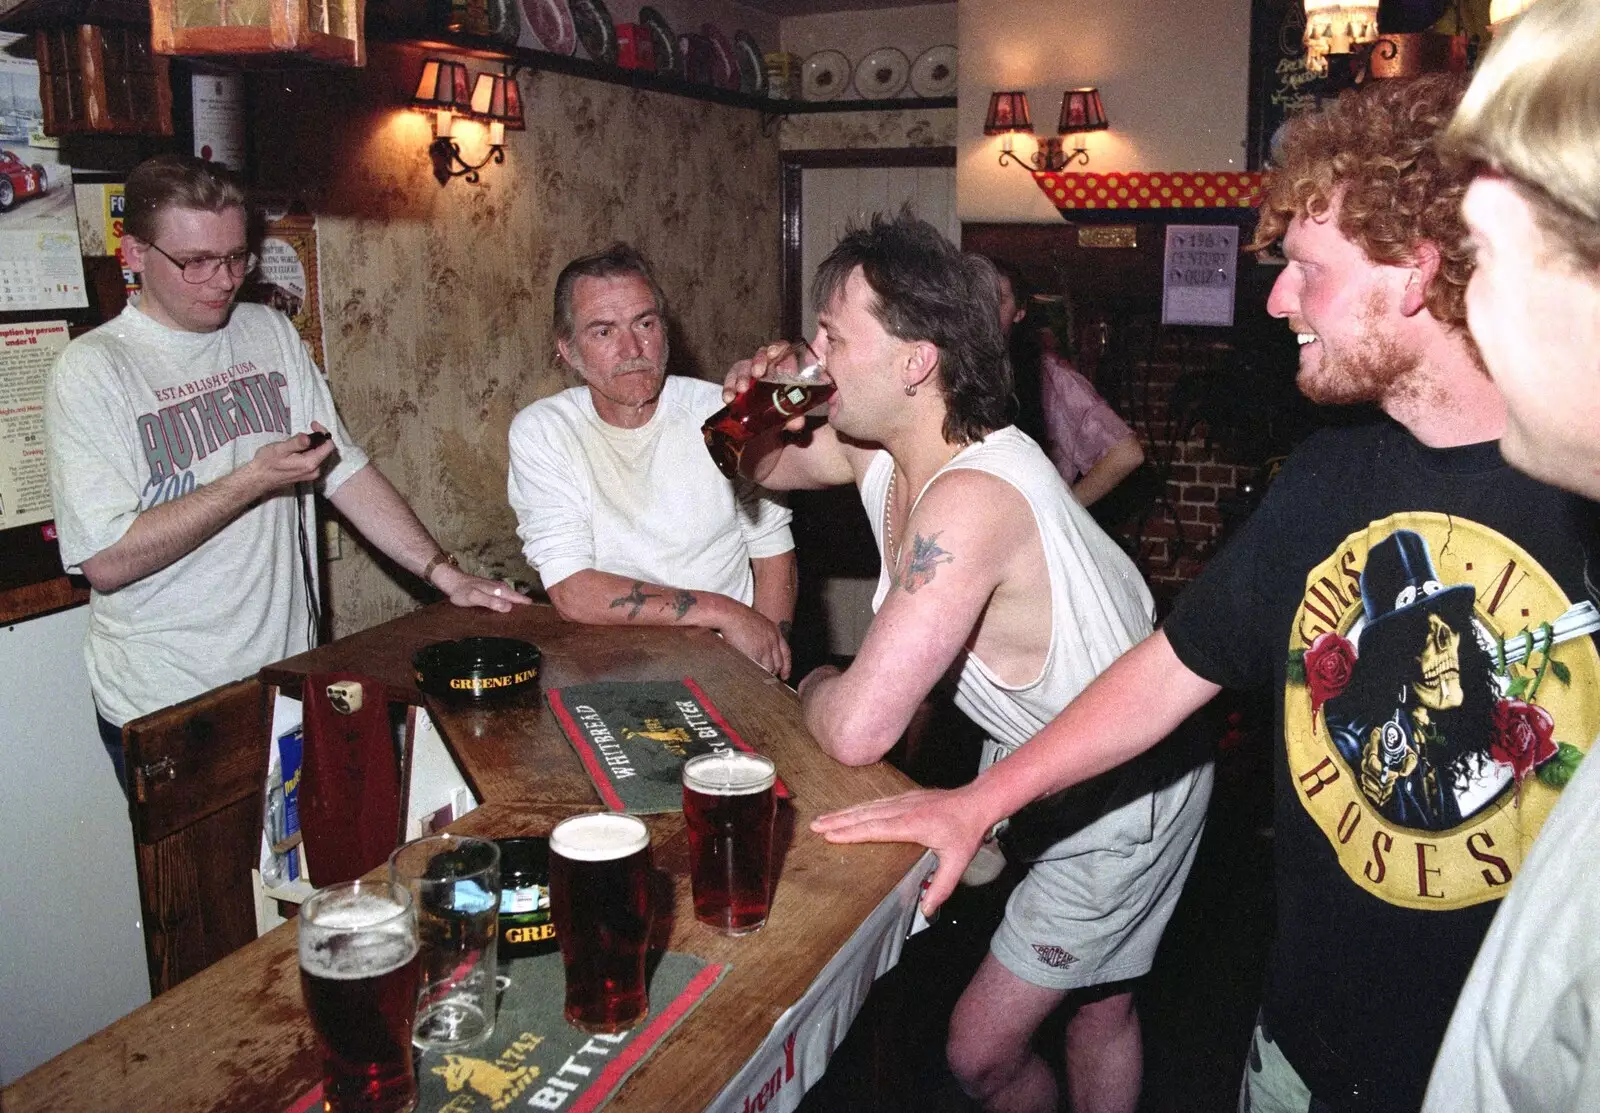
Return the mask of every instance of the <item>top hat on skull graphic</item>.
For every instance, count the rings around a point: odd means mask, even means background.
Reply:
[[[1471,584],[1443,585],[1435,569],[1427,541],[1418,533],[1408,530],[1396,530],[1370,550],[1359,581],[1365,618],[1359,639],[1359,658],[1369,661],[1382,661],[1414,656],[1429,628],[1429,615],[1436,615],[1458,635],[1465,636],[1471,629],[1475,590]]]

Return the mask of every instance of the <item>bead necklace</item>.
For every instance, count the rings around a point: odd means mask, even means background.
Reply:
[[[888,484],[884,515],[885,549],[891,571],[898,567],[899,559],[899,550],[895,542],[893,522],[894,514],[894,502],[897,474],[897,468],[891,463],[891,476]]]
[[[899,565],[900,550],[896,543],[893,524],[894,512],[894,501],[897,481],[898,467],[891,461],[891,475],[887,486],[884,515],[884,549],[891,571]],[[967,447],[969,442],[961,442],[954,447],[934,472],[934,479],[958,455]]]

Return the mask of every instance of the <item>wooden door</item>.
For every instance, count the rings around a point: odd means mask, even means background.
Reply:
[[[222,687],[125,725],[124,744],[131,789],[130,808],[152,996],[158,995],[257,937],[251,873],[260,848],[269,743],[268,691],[253,677]]]

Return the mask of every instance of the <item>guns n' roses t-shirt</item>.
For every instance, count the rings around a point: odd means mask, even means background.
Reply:
[[[1431,450],[1388,422],[1320,433],[1293,454],[1255,515],[1182,597],[1164,629],[1179,658],[1195,673],[1229,688],[1276,684],[1275,832],[1278,921],[1263,1012],[1273,1037],[1318,1098],[1339,1109],[1416,1110],[1456,997],[1487,927],[1541,825],[1600,728],[1600,660],[1590,636],[1600,623],[1583,587],[1583,545],[1593,525],[1593,505],[1512,471],[1494,443]]]

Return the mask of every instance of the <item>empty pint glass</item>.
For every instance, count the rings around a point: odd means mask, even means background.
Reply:
[[[493,841],[441,832],[409,842],[396,849],[389,858],[389,880],[410,890],[415,907],[420,945],[421,985],[412,1040],[421,1049],[439,1052],[459,1051],[479,1043],[492,1033],[496,1021],[498,913],[500,899],[499,848]]]
[[[628,1030],[642,1020],[649,1010],[644,967],[650,927],[650,889],[651,865],[648,828],[635,817],[613,813],[595,813],[567,819],[555,827],[549,839],[549,883],[551,907],[565,971],[565,1017],[571,1025],[589,1032],[612,1033]]]
[[[406,889],[387,882],[362,880],[335,885],[315,892],[301,907],[297,928],[302,991],[307,1010],[323,1047],[323,1107],[331,1113],[400,1113],[414,1108],[416,1101],[411,1032],[418,988],[418,938],[414,906]]]
[[[751,439],[823,404],[832,396],[835,388],[806,341],[789,342],[780,355],[772,358],[763,377],[752,381],[748,389],[705,421],[702,430],[708,450],[721,471],[730,479],[737,478],[742,451]]]
[[[742,935],[760,928],[766,921],[770,902],[772,845],[776,811],[774,763],[760,754],[728,750],[694,757],[683,766],[683,807],[690,843],[690,871],[696,919],[729,935]]]

